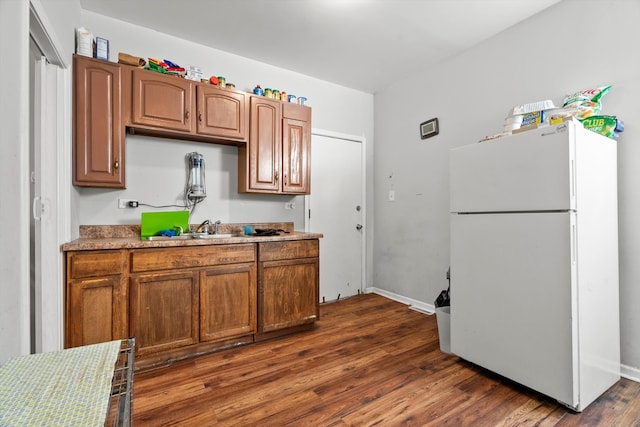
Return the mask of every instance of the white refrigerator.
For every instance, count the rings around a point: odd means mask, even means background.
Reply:
[[[579,122],[571,120],[564,123],[457,148],[450,150],[451,314],[451,349],[454,354],[550,397],[576,411],[581,411],[620,379],[617,202],[617,147],[615,141],[585,129]]]

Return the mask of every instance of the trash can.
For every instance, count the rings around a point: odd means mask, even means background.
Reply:
[[[436,308],[436,316],[439,338],[440,346],[440,350],[444,353],[451,354],[450,343],[450,306],[444,306]]]
[[[446,274],[446,278],[449,283],[448,288],[439,294],[434,303],[436,310],[436,317],[439,336],[440,350],[444,353],[451,354],[450,343],[450,306],[451,302],[450,297],[450,266]]]

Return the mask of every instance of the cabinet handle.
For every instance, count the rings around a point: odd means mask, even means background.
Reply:
[[[185,112],[185,119],[188,120],[189,120],[189,118],[190,114],[188,110]]]
[[[275,179],[276,183],[278,182],[279,178],[279,171],[275,171]]]
[[[113,165],[115,170],[117,171],[119,168],[119,162],[120,161],[116,160],[114,161],[114,165]]]
[[[198,118],[199,122],[202,122],[202,114],[200,111],[198,114]]]

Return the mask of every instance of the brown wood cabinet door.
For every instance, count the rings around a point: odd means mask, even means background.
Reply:
[[[241,141],[247,141],[247,129],[248,113],[246,105],[246,97],[244,93],[240,93],[218,88],[199,85],[196,90],[197,104],[197,133],[210,136]]]
[[[193,104],[193,82],[174,76],[170,76],[139,69],[132,69],[132,124],[180,131],[191,132],[191,127]]]
[[[93,344],[127,338],[127,305],[126,284],[120,275],[68,281],[66,299],[66,323],[65,344],[66,348]]]
[[[130,335],[136,337],[136,354],[142,356],[198,343],[198,320],[199,316],[198,295],[198,272],[185,271],[177,273],[165,273],[159,274],[153,273],[136,275],[131,277],[130,322]]]
[[[121,67],[116,64],[74,55],[74,105],[73,184],[79,186],[125,188],[124,140],[125,136],[122,121]]]
[[[210,269],[202,272],[202,279],[200,285],[200,341],[213,341],[242,335],[253,334],[256,328],[256,300],[257,296],[256,277],[256,268],[255,263],[247,264],[223,266]]]
[[[281,152],[282,148],[281,129],[281,102],[259,97],[250,97],[250,126],[249,141],[246,147],[239,147],[239,192],[281,192]]]
[[[319,258],[314,258],[296,259],[260,262],[258,276],[259,305],[258,332],[267,332],[314,322],[318,316]]]
[[[283,170],[283,192],[297,194],[310,194],[310,131],[308,122],[298,120],[283,118],[283,158],[282,162]]]

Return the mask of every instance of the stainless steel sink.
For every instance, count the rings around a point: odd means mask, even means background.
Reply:
[[[196,233],[188,233],[174,236],[148,236],[142,240],[155,241],[161,241],[180,240],[203,239],[209,239],[230,238],[235,236],[232,234],[218,234]]]

